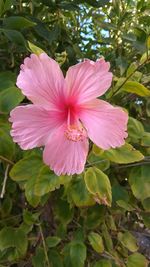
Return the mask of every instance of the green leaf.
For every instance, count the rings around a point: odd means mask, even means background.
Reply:
[[[14,242],[16,246],[16,247],[20,253],[21,255],[25,255],[27,248],[28,242],[26,234],[20,229],[17,229],[16,232],[14,240]]]
[[[138,140],[142,138],[144,134],[144,128],[141,122],[134,118],[130,117],[129,116],[128,125],[128,131],[129,139],[130,137],[131,141],[136,142],[138,142]]]
[[[95,165],[95,161],[96,163],[96,167],[102,171],[103,171],[107,170],[110,166],[110,161],[104,157],[103,156],[104,150],[101,149],[95,145],[93,145],[93,148],[91,153],[89,154],[88,159],[88,163],[92,165]]]
[[[7,227],[3,228],[0,232],[0,250],[2,251],[10,247],[14,247],[15,246],[14,243],[14,229],[10,227]]]
[[[150,212],[150,197],[145,199],[142,201],[142,204],[145,210]]]
[[[89,206],[94,205],[95,202],[92,195],[91,195],[87,189],[85,182],[83,178],[78,176],[78,179],[74,179],[71,184],[70,184],[68,189],[68,193],[70,197],[73,201],[76,206],[79,207]]]
[[[111,261],[109,260],[104,260],[106,259],[102,260],[101,260],[95,263],[93,267],[112,267]]]
[[[37,207],[40,202],[41,198],[40,196],[35,195],[35,188],[36,178],[37,180],[36,176],[34,176],[30,179],[26,181],[28,182],[25,184],[25,195],[27,199],[27,200],[31,206],[36,207]]]
[[[39,247],[36,249],[36,254],[32,257],[32,261],[33,267],[46,267],[45,262],[45,253],[43,248]]]
[[[150,49],[150,36],[148,36],[147,41],[147,48]]]
[[[29,41],[28,42],[29,50],[33,53],[37,55],[41,55],[39,54],[44,53],[46,52],[44,51],[40,48]]]
[[[70,256],[72,267],[84,267],[84,263],[86,259],[86,246],[81,242],[75,241],[71,243],[70,250]]]
[[[114,149],[110,149],[104,152],[103,155],[106,158],[113,162],[123,164],[125,164],[140,161],[143,159],[144,159],[144,157],[141,152],[137,150],[131,145],[127,143],[126,144],[120,147]]]
[[[0,232],[0,250],[2,251],[8,248],[12,247],[16,248],[18,252],[22,255],[25,255],[27,248],[28,243],[26,234],[20,229],[9,227],[4,227]]]
[[[10,71],[4,71],[6,72],[1,72],[0,75],[0,92],[4,90],[4,89],[8,89],[8,88],[16,86],[15,85],[16,77],[15,73],[14,73]]]
[[[63,250],[64,262],[64,267],[72,267],[72,265],[70,255],[70,251],[71,243],[65,245]]]
[[[1,15],[11,8],[12,2],[12,0],[1,0],[0,3],[0,15]]]
[[[128,231],[124,233],[119,232],[118,235],[118,240],[120,241],[122,245],[126,247],[126,248],[132,252],[136,252],[138,250],[137,241],[133,235],[129,232]]]
[[[40,196],[41,196],[48,193],[49,192],[53,191],[57,188],[59,188],[61,184],[64,184],[71,180],[71,176],[58,176],[53,172],[47,166],[43,166],[40,170],[34,185],[34,189],[35,195]]]
[[[55,204],[55,215],[57,218],[58,219],[62,222],[60,223],[67,224],[71,221],[73,217],[74,211],[66,201],[60,199],[59,198]]]
[[[142,57],[140,59],[140,63],[142,64],[147,61],[148,58],[149,60],[150,56],[150,51],[149,49],[147,54],[147,52],[143,53]]]
[[[105,211],[104,206],[96,205],[93,207],[88,208],[85,219],[85,224],[86,228],[90,229],[94,229],[98,227],[102,222],[103,224],[105,213]]]
[[[148,266],[148,262],[144,256],[142,254],[138,253],[133,253],[135,254],[130,255],[127,260],[127,267],[136,267],[134,266],[139,267],[146,267]]]
[[[6,158],[11,159],[13,158],[15,151],[15,145],[12,140],[12,139],[9,134],[9,128],[6,128],[1,126],[0,131],[0,155]]]
[[[129,76],[134,73],[137,68],[137,63],[133,62],[133,64],[132,62],[127,70],[126,76],[128,77]]]
[[[127,202],[123,200],[119,200],[115,202],[117,203],[117,205],[122,208],[128,211],[131,211],[135,209],[133,206],[132,206]]]
[[[96,8],[101,7],[102,7],[108,4],[109,2],[109,0],[93,1],[94,0],[85,0],[87,1],[83,1],[94,7],[98,7]]]
[[[99,234],[92,232],[88,235],[88,237],[89,241],[94,250],[98,253],[103,253],[104,249],[103,241],[101,236]]]
[[[48,251],[48,256],[50,264],[50,267],[63,267],[62,259],[60,255],[56,250],[52,249]]]
[[[150,146],[150,133],[149,132],[145,132],[142,138],[141,144],[144,146]]]
[[[34,156],[31,156],[24,158],[18,161],[12,168],[9,174],[12,179],[13,180],[18,182],[32,179],[33,177],[37,177],[41,168],[43,167],[43,163],[40,157]]]
[[[150,216],[148,216],[148,215],[143,213],[142,215],[141,213],[143,221],[145,226],[146,226],[146,228],[150,229]]]
[[[111,236],[105,223],[103,223],[101,229],[103,238],[104,238],[105,243],[106,247],[109,252],[112,252],[113,248],[113,244]]]
[[[1,0],[0,3],[0,16],[3,12],[4,6],[4,0]]]
[[[2,30],[6,37],[12,42],[20,46],[27,47],[27,43],[24,37],[19,31],[13,30],[4,29]]]
[[[36,23],[26,18],[19,16],[10,16],[12,17],[7,17],[3,19],[3,23],[4,27],[8,28],[9,29],[19,30],[25,28],[33,27],[37,24]]]
[[[47,236],[46,243],[49,248],[52,248],[56,246],[60,243],[61,239],[59,237],[55,236],[49,236],[48,238]]]
[[[143,200],[149,197],[150,197],[150,180],[149,176],[150,172],[150,166],[146,165],[144,166],[134,167],[131,171],[129,177],[129,183],[131,187],[132,191],[134,195],[137,199]]]
[[[20,103],[24,98],[25,97],[17,87],[11,87],[9,88],[8,88],[4,90],[0,93],[0,111],[6,113],[8,113]]]
[[[108,205],[109,207],[111,204],[112,198],[111,189],[111,185],[108,176],[98,169],[94,167],[92,168],[91,166],[85,173],[84,177],[87,188],[91,194],[93,194],[95,200],[100,204]]]
[[[34,224],[36,221],[37,223],[37,221],[39,217],[40,213],[35,213],[28,211],[30,210],[25,209],[24,211],[23,209],[23,219],[25,223],[25,224],[30,225]]]
[[[12,209],[12,200],[9,196],[5,196],[5,199],[3,201],[2,206],[1,204],[0,215],[3,217],[5,217],[9,215]]]
[[[120,184],[114,184],[112,187],[112,191],[113,201],[123,200],[125,202],[129,202],[129,196],[127,191],[124,187],[119,185]]]
[[[147,99],[146,108],[146,112],[148,117],[150,117],[150,99]]]
[[[112,215],[107,215],[105,219],[107,225],[110,230],[115,231],[117,230],[115,222],[115,217],[114,219]]]
[[[122,90],[126,91],[127,92],[136,94],[142,97],[145,97],[150,96],[150,90],[149,90],[143,85],[135,81],[128,81],[122,86]]]

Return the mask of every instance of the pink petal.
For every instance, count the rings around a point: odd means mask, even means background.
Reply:
[[[47,54],[43,53],[38,56],[32,53],[30,57],[25,58],[24,62],[21,66],[20,74],[19,74],[16,85],[22,90],[23,94],[27,96],[34,104],[38,104],[43,105],[47,108],[49,108],[50,104],[55,106],[60,104],[61,101],[64,96],[64,78],[61,70],[58,64],[55,60],[51,59]]]
[[[117,107],[114,107],[108,103],[104,101],[100,100],[97,99],[85,105],[84,109],[80,115],[80,118],[87,130],[89,138],[98,146],[105,150],[106,150],[112,147],[113,148],[121,146],[126,142],[124,140],[127,136],[127,132],[126,134],[127,126],[128,116],[126,112],[124,112],[121,108]]]
[[[37,147],[44,145],[47,139],[50,135],[54,129],[58,127],[64,123],[64,117],[62,113],[59,113],[55,111],[49,111],[35,105],[26,105],[28,106],[23,106],[17,107],[13,110],[11,111],[9,120],[13,123],[12,126],[11,135],[13,138],[14,142],[18,143],[22,149],[27,150],[25,149],[29,149],[39,146]]]
[[[107,62],[102,58],[96,62],[90,60],[86,60],[83,62],[75,65],[69,68],[69,69],[66,76],[66,81],[68,88],[68,94],[71,98],[75,99],[77,98],[78,99],[78,103],[83,103],[93,99],[104,94],[107,91],[111,84],[112,78],[112,74],[113,73],[109,72],[110,64]]]
[[[67,126],[63,126],[54,132],[54,133],[50,138],[48,142],[45,147],[43,157],[45,164],[49,165],[52,170],[58,175],[64,174],[71,175],[72,175],[76,173],[78,174],[83,172],[85,163],[86,163],[86,159],[88,151],[88,139],[86,138],[82,141],[75,142],[67,139],[64,133]]]

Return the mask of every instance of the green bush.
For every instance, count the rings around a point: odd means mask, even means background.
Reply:
[[[0,267],[12,266],[59,267],[147,267],[150,256],[145,244],[150,224],[150,75],[150,26],[150,5],[149,1],[140,0],[136,1],[128,0],[65,0],[17,0],[0,0],[0,126],[0,195],[1,199],[0,208]],[[122,107],[129,113],[128,130],[128,137],[125,145],[119,148],[104,151],[92,144],[85,168],[85,172],[80,175],[68,176],[57,176],[42,162],[42,152],[40,148],[24,151],[19,148],[13,141],[10,135],[11,125],[8,120],[10,111],[20,103],[24,104],[29,102],[15,85],[20,66],[24,58],[31,53],[39,54],[44,51],[58,62],[65,74],[70,66],[85,58],[95,60],[102,56],[109,62],[114,76],[111,89],[102,97],[110,103]]]

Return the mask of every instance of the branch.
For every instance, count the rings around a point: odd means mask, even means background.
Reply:
[[[118,168],[118,169],[131,167],[135,166],[139,166],[147,164],[150,164],[150,157],[148,156],[146,156],[142,161],[133,163],[125,164],[117,165],[119,164],[113,164],[112,167]],[[89,163],[88,165],[87,163],[85,167],[93,166],[102,162],[105,162],[109,160],[107,159],[104,159],[97,161]]]

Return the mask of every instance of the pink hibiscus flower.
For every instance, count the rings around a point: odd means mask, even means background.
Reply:
[[[26,58],[21,66],[21,70],[17,80],[17,85],[28,99],[34,103],[24,106],[20,106],[11,111],[10,120],[13,124],[11,133],[13,140],[19,144],[22,149],[26,150],[36,147],[45,146],[43,154],[44,161],[57,175],[66,174],[70,175],[83,172],[88,152],[89,142],[89,138],[98,146],[105,150],[121,146],[124,144],[124,140],[127,136],[126,129],[128,116],[121,108],[115,107],[104,101],[96,98],[102,95],[107,91],[111,84],[112,78],[112,73],[108,71],[111,65],[102,58],[95,62],[88,59],[69,68],[65,78],[58,64],[46,54],[43,53],[38,56],[34,54]]]

